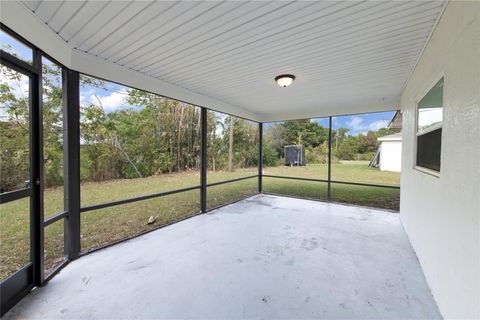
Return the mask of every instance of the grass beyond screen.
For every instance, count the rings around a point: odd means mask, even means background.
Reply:
[[[209,209],[225,204],[241,199],[250,195],[258,194],[258,177],[254,177],[247,179],[243,180],[224,184],[210,187],[207,188],[207,209]]]
[[[167,224],[192,216],[200,211],[199,196],[199,190],[195,190],[142,201],[141,201],[85,212],[81,214],[81,245],[82,251],[86,251],[112,243],[158,227]],[[150,217],[153,217],[155,221],[150,224],[147,223]]]

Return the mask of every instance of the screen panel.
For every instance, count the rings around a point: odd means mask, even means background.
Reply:
[[[328,184],[324,182],[311,181],[295,180],[277,178],[263,177],[262,182],[262,188],[263,192],[268,193],[311,199],[326,201],[328,200]]]
[[[140,233],[193,216],[199,212],[199,190],[194,190],[156,198],[85,212],[81,214],[81,245],[82,251],[86,251],[107,245],[128,237],[134,236]]]
[[[394,210],[398,211],[400,208],[400,190],[396,189],[351,185],[331,183],[331,199],[332,201],[363,206],[371,207]]]
[[[64,218],[45,227],[44,232],[44,269],[45,277],[47,277],[61,264],[66,261],[66,257],[64,251]]]
[[[213,111],[207,111],[207,183],[211,183],[249,176],[258,174],[258,148],[259,142],[258,130],[259,125],[255,122]]]
[[[401,139],[400,128],[391,127],[396,112],[392,111],[332,117],[332,180],[337,181],[362,183],[395,186],[399,186],[400,182],[401,158]]]
[[[62,81],[62,68],[45,57],[42,57],[42,74],[43,96],[42,120],[43,124],[43,151],[44,165],[43,176],[44,184],[44,215],[45,219],[64,210],[64,173],[63,124]]]
[[[81,156],[81,206],[86,206],[190,187],[200,185],[200,108],[182,102],[113,83],[82,75],[81,80]]]
[[[224,204],[227,204],[258,193],[258,177],[243,180],[219,185],[211,186],[207,188],[207,209],[211,209]]]
[[[326,180],[328,177],[328,148],[329,118],[312,118],[314,119],[292,120],[281,122],[265,123],[263,127],[263,174],[269,175]]]
[[[28,197],[0,205],[0,224],[1,228],[0,237],[0,279],[2,280],[11,275],[31,261],[30,256],[30,198]]]

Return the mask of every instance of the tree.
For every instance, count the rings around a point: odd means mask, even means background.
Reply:
[[[44,166],[44,182],[46,187],[58,186],[63,184],[63,116],[62,93],[62,84],[61,86],[62,72],[61,67],[48,61],[49,60],[43,59],[42,70],[43,94],[43,144]]]
[[[338,128],[335,132],[335,150],[338,150],[338,147],[339,143],[343,142],[343,141],[348,135],[349,129],[347,128]]]
[[[285,127],[281,124],[274,124],[268,126],[265,131],[263,145],[270,145],[274,149],[277,154],[277,158],[281,158],[283,155],[284,146],[287,144],[285,134]]]
[[[263,148],[262,153],[263,157],[262,161],[264,166],[275,166],[279,164],[279,160],[281,157],[277,152],[269,139],[265,139],[263,142]]]
[[[345,160],[355,160],[355,157],[357,153],[358,148],[358,144],[356,138],[354,137],[346,137],[339,146],[337,151],[337,155],[340,159]]]
[[[325,142],[328,138],[328,129],[322,127],[319,123],[306,119],[304,120],[296,120],[286,121],[283,123],[285,138],[286,142],[290,144],[304,145],[307,146],[316,147]]]
[[[29,178],[29,111],[28,92],[24,88],[25,83],[28,87],[28,78],[17,72],[2,65],[0,68],[1,75],[0,80],[0,101],[1,105],[0,114],[0,143],[1,147],[0,160],[0,191],[4,192],[19,188],[25,187],[25,183]]]

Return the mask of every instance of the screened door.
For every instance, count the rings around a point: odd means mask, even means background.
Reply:
[[[38,260],[34,254],[36,242],[34,222],[39,216],[39,204],[40,186],[38,157],[33,156],[39,151],[39,105],[35,100],[34,84],[36,75],[15,64],[2,59],[1,63],[0,94],[0,236],[0,268],[1,308],[2,314],[21,297],[32,288],[35,280],[34,272],[38,267]]]

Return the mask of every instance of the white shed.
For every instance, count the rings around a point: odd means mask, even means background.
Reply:
[[[378,140],[380,143],[379,166],[381,171],[388,171],[401,172],[402,141],[402,136],[400,132],[395,134],[389,135],[378,138]]]

